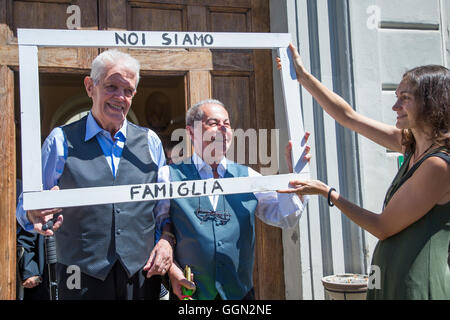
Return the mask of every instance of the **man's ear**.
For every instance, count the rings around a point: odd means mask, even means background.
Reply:
[[[193,140],[194,142],[194,128],[190,126],[186,126],[185,128],[192,142]]]
[[[94,87],[94,83],[91,77],[87,76],[84,79],[84,83],[87,94],[90,97],[92,97],[93,87]]]

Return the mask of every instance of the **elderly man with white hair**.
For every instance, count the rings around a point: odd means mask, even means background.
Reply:
[[[58,290],[60,299],[158,299],[160,291],[160,277],[150,277],[165,274],[172,263],[172,238],[163,235],[155,245],[155,219],[153,211],[154,202],[138,202],[75,207],[68,208],[24,211],[21,200],[16,211],[17,220],[28,231],[34,230],[45,235],[55,235],[57,255]],[[85,77],[84,83],[87,94],[92,100],[91,112],[79,121],[54,129],[44,142],[42,149],[43,181],[45,189],[65,189],[151,183],[156,182],[158,169],[166,163],[161,142],[153,131],[134,125],[126,120],[139,80],[139,62],[128,54],[115,50],[109,50],[100,54],[93,62],[90,76]],[[53,230],[43,230],[42,226],[52,217],[55,221]],[[70,277],[77,268],[81,271],[79,281],[73,281]]]

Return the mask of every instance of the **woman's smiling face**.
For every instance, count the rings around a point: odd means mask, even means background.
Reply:
[[[396,91],[397,101],[391,109],[397,113],[397,118],[396,127],[399,129],[413,129],[418,127],[418,122],[417,120],[419,112],[419,101],[417,101],[412,85],[403,79]]]

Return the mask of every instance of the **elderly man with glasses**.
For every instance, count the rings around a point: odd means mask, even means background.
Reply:
[[[171,281],[173,292],[183,300],[182,286],[188,289],[196,289],[193,298],[211,300],[216,299],[251,300],[255,299],[252,279],[255,239],[255,216],[264,222],[271,225],[286,228],[294,226],[298,221],[307,202],[295,196],[280,195],[275,192],[257,192],[244,194],[221,195],[165,200],[159,201],[155,210],[160,218],[166,217],[171,219],[175,242],[174,261],[168,273]],[[217,100],[206,100],[198,103],[189,109],[186,116],[186,129],[194,148],[193,156],[180,163],[174,163],[159,170],[159,182],[196,180],[213,178],[248,177],[261,175],[248,167],[231,161],[224,156],[231,145],[233,136],[229,116],[224,104]],[[184,277],[182,270],[186,265],[190,267],[195,277],[195,285]],[[289,159],[288,166],[292,167]]]

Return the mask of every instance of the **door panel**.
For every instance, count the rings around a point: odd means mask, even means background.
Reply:
[[[250,25],[249,12],[247,9],[223,8],[214,8],[210,7],[208,11],[208,23],[209,27],[208,29],[212,32],[248,32]]]
[[[129,30],[148,30],[175,31],[186,30],[185,8],[181,6],[160,6],[156,7],[132,7],[130,11],[130,26]]]
[[[41,1],[21,0],[19,1],[6,1],[10,3],[5,5],[5,12],[7,12],[7,23],[16,35],[16,28],[33,28],[56,29],[67,29],[67,19],[72,15],[67,13],[67,8],[71,5],[75,5],[79,6],[80,10],[81,26],[84,28],[97,29],[98,23],[98,18],[97,2],[90,0],[61,0],[49,1],[51,0]]]
[[[137,6],[145,4],[176,4],[188,6],[214,6],[235,7],[239,7],[250,8],[251,6],[252,0],[134,0],[132,1],[128,1],[130,5],[134,5]]]
[[[254,109],[248,107],[254,105],[252,93],[252,86],[253,80],[251,74],[241,73],[219,72],[213,72],[213,83],[212,81],[213,89],[213,97],[220,97],[219,99],[225,104],[229,112],[230,120],[233,128],[241,128],[245,130],[252,128],[254,128]]]

